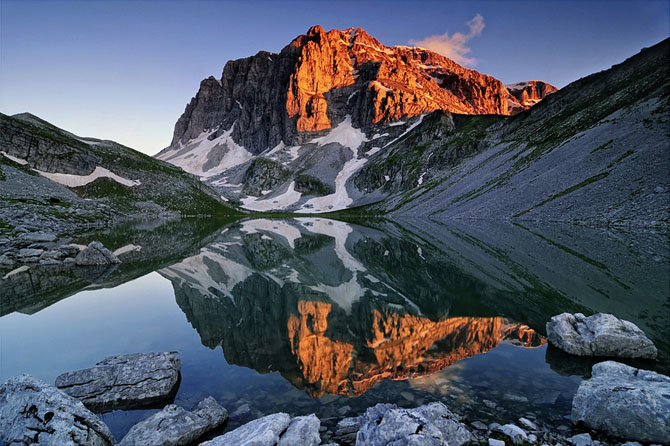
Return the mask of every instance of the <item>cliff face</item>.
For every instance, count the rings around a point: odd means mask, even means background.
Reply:
[[[176,147],[197,137],[204,131],[219,129],[219,135],[235,125],[231,135],[235,142],[253,154],[257,154],[280,143],[293,144],[303,141],[313,132],[330,129],[350,114],[355,128],[368,128],[373,125],[412,117],[439,109],[466,114],[508,114],[507,91],[501,82],[490,76],[465,68],[438,54],[421,48],[387,47],[361,29],[333,30],[326,32],[319,26],[314,26],[304,35],[298,36],[278,54],[259,52],[256,56],[227,62],[220,80],[211,77],[202,81],[198,92],[176,124],[171,147]]]
[[[515,114],[528,109],[543,99],[548,95],[557,91],[557,88],[543,81],[533,80],[529,81],[506,85],[505,86],[509,93],[508,102],[508,109],[511,114]]]

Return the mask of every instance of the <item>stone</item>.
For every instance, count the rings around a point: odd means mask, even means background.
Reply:
[[[61,253],[67,257],[73,257],[77,255],[81,250],[79,246],[71,244],[67,244],[69,245],[62,245],[58,247],[58,249]]]
[[[488,426],[484,423],[478,420],[471,423],[470,423],[475,429],[483,431],[487,431],[488,430]]]
[[[223,425],[228,420],[228,412],[210,396],[199,403],[192,412],[187,411],[181,407],[174,405],[168,405],[164,409],[132,427],[119,444],[119,446],[142,446],[165,445],[178,446],[190,444],[209,432]]]
[[[33,242],[53,242],[57,237],[53,234],[39,232],[34,233],[25,233],[20,236],[21,239]]]
[[[201,444],[200,446],[238,446],[243,445],[266,446],[273,446],[277,445],[280,439],[280,435],[287,429],[291,421],[290,415],[283,413],[276,413],[255,420],[245,424],[232,431]]]
[[[54,387],[27,374],[23,374],[8,379],[0,388],[0,443],[14,446],[36,444],[66,446],[84,445],[95,446],[104,446],[116,444],[114,438],[107,426],[80,402]]]
[[[537,436],[533,434],[529,434],[528,437],[528,442],[532,444],[538,443],[537,442],[538,439]]]
[[[44,251],[43,249],[31,248],[23,248],[25,249],[20,249],[18,253],[19,257],[24,257],[22,258],[31,257],[36,257],[41,255]]]
[[[657,350],[655,346],[635,324],[620,319],[610,314],[600,313],[587,317],[580,313],[573,314],[565,313],[553,317],[546,325],[547,337],[551,344],[568,353],[579,356],[623,357],[628,358],[642,358],[655,359],[657,355]]]
[[[511,439],[514,444],[520,444],[526,442],[528,439],[526,432],[524,430],[513,424],[507,424],[496,428],[495,430],[502,433]]]
[[[277,446],[292,446],[296,445],[309,446],[316,446],[320,444],[321,440],[319,432],[320,424],[319,418],[312,414],[311,415],[292,418],[290,423],[286,431],[281,437]]]
[[[231,415],[231,418],[243,417],[247,416],[251,414],[251,409],[248,403],[245,403],[237,408]]]
[[[581,434],[575,435],[567,439],[572,445],[577,446],[591,446],[593,445],[593,441],[589,433],[583,433]]]
[[[455,415],[451,413],[444,404],[437,402],[413,409],[403,409],[391,404],[379,404],[368,409],[361,417],[361,426],[358,432],[356,442],[356,446],[379,446],[392,444],[441,445],[460,446],[470,440],[470,433],[466,426],[458,421]]]
[[[670,377],[650,371],[635,368],[613,361],[607,361],[593,365],[592,376],[589,380],[582,381],[572,402],[572,421],[576,424],[582,423],[590,428],[603,431],[610,435],[636,441],[667,443],[670,430]]]
[[[75,257],[75,264],[79,266],[102,265],[118,264],[121,263],[120,261],[113,253],[103,246],[101,242],[97,241],[93,241]]]
[[[81,400],[85,405],[93,410],[101,412],[117,409],[127,409],[144,407],[166,401],[174,397],[178,385],[181,362],[176,356],[176,352],[159,352],[157,353],[141,353],[113,356],[106,358],[94,367],[82,370],[64,373],[56,378],[56,386],[72,396]]]
[[[537,430],[538,428],[536,424],[528,419],[523,417],[522,417],[517,421],[525,427],[530,430]]]
[[[488,445],[491,446],[505,446],[505,441],[489,438],[488,441]]]

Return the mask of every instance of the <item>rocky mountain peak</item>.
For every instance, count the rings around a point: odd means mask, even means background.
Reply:
[[[205,131],[216,130],[215,138],[228,131],[233,141],[255,155],[282,142],[288,145],[299,144],[316,136],[315,132],[331,129],[350,115],[354,126],[367,131],[377,125],[409,118],[439,109],[462,114],[510,114],[507,88],[495,78],[461,66],[449,59],[426,49],[402,46],[388,47],[360,28],[334,29],[327,32],[317,24],[285,46],[279,54],[261,52],[251,57],[230,61],[225,66],[220,80],[210,76],[201,82],[200,89],[176,124],[171,149],[200,137]],[[528,97],[532,99],[538,95],[531,92]]]

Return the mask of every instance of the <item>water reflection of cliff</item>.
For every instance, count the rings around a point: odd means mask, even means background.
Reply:
[[[542,345],[543,338],[527,326],[511,323],[480,302],[497,291],[445,264],[430,248],[419,246],[403,237],[335,221],[308,218],[287,221],[271,220],[251,220],[232,227],[198,254],[159,272],[173,282],[177,302],[201,337],[203,344],[212,348],[221,345],[227,361],[263,372],[277,371],[299,388],[305,388],[314,397],[324,393],[361,395],[383,379],[404,379],[438,371],[462,359],[488,351],[504,341],[526,346]]]

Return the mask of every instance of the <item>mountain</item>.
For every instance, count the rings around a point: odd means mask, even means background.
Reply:
[[[352,181],[357,188],[381,200],[375,207],[380,213],[413,216],[431,216],[443,219],[482,219],[547,220],[604,225],[667,226],[670,222],[670,118],[670,66],[667,62],[670,51],[669,38],[609,69],[581,79],[548,96],[534,107],[510,118],[483,116],[461,116],[438,112],[426,116],[415,130],[374,157],[353,176]]]
[[[79,137],[28,113],[12,116],[0,114],[0,199],[4,203],[0,210],[0,224],[7,232],[18,225],[35,230],[46,228],[54,232],[74,226],[103,225],[137,216],[218,214],[219,213],[237,213],[224,205],[216,192],[193,176],[172,165],[155,159],[112,141]]]
[[[543,99],[549,94],[556,92],[557,88],[543,81],[532,80],[528,81],[504,85],[509,93],[508,102],[508,110],[512,115],[529,109]]]
[[[202,81],[199,90],[175,125],[172,144],[156,156],[203,178],[229,198],[249,210],[266,210],[286,209],[319,212],[347,207],[352,202],[346,189],[351,174],[366,162],[365,152],[380,149],[409,130],[424,114],[437,110],[463,114],[487,114],[510,115],[509,105],[514,98],[499,80],[459,65],[447,58],[426,49],[401,46],[387,47],[360,28],[326,31],[315,25],[306,34],[297,37],[279,53],[260,52],[252,57],[231,61],[225,65],[221,79],[210,77]],[[531,88],[532,99],[545,93]],[[369,142],[364,152],[360,147]]]

